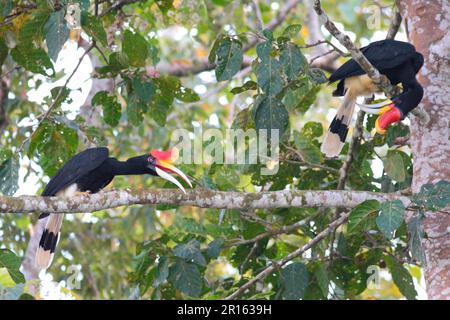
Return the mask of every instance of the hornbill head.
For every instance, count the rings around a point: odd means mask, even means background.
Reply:
[[[388,126],[393,123],[397,122],[403,119],[404,117],[403,113],[397,105],[397,103],[388,99],[379,103],[371,104],[358,104],[361,110],[365,111],[367,113],[374,114],[378,114],[379,116],[376,120],[375,125],[376,131],[380,134],[385,134]]]
[[[154,172],[158,176],[173,183],[185,193],[186,193],[185,189],[180,182],[175,179],[170,173],[176,174],[188,184],[192,189],[192,185],[189,179],[181,170],[177,168],[172,164],[178,157],[178,153],[175,148],[164,151],[160,151],[155,149],[151,150],[151,151],[147,159],[147,167]]]

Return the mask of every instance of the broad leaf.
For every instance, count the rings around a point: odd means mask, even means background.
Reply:
[[[11,56],[16,62],[27,70],[35,73],[39,73],[45,76],[52,76],[55,72],[51,61],[47,53],[43,49],[39,48],[35,48],[27,46],[20,44],[15,47],[11,52]],[[51,73],[47,72],[50,69]]]
[[[378,212],[380,208],[379,202],[375,200],[366,200],[354,208],[350,213],[348,221],[348,231],[351,232],[365,231],[371,228],[373,224],[373,220],[374,214]]]
[[[45,38],[47,45],[48,49],[48,53],[50,57],[53,61],[56,61],[59,53],[69,36],[69,30],[66,23],[64,10],[59,10],[52,13],[45,24],[44,28]]]
[[[400,264],[392,257],[388,255],[384,256],[384,260],[390,271],[394,282],[399,289],[402,294],[409,300],[415,300],[417,296],[417,293],[415,289],[412,277],[408,270]]]
[[[250,80],[246,82],[242,85],[243,86],[233,88],[230,93],[237,94],[250,90],[256,90],[257,88],[257,83],[251,80]]]
[[[133,33],[129,30],[125,30],[124,34],[124,38],[122,46],[122,52],[128,56],[129,62],[131,66],[141,67],[145,65],[145,61],[149,55],[148,48],[148,43],[141,35],[137,33]]]
[[[24,275],[19,271],[21,264],[21,259],[18,257],[11,251],[7,249],[0,249],[0,267],[2,267],[6,268],[9,274],[13,280],[16,284],[20,283],[24,283],[25,281]]]
[[[107,37],[106,32],[101,19],[95,17],[91,15],[87,15],[85,22],[83,25],[83,28],[87,34],[99,43],[104,46],[107,46]]]
[[[389,240],[394,236],[394,232],[401,226],[404,220],[405,207],[400,200],[395,200],[393,201],[384,202],[380,206],[380,215],[376,218],[376,222],[378,227],[384,234]]]
[[[279,138],[283,135],[287,128],[289,123],[289,116],[287,111],[283,104],[277,99],[273,97],[263,97],[255,104],[256,111],[254,113],[254,118],[257,131],[258,130],[264,129],[268,130],[267,135],[269,138],[271,129],[275,129],[279,130]]]
[[[322,161],[322,154],[317,146],[313,144],[309,138],[300,134],[298,131],[294,131],[294,140],[298,153],[302,156],[302,160],[308,163],[316,164],[320,164]]]
[[[419,216],[415,216],[411,218],[408,224],[409,240],[409,248],[413,257],[423,265],[421,266],[426,266],[426,256],[422,245],[422,241],[424,237],[423,225],[422,224],[423,219]]]
[[[278,94],[282,91],[284,85],[284,81],[281,75],[282,69],[281,62],[274,58],[272,58],[262,60],[257,66],[256,71],[257,80],[258,84],[261,88],[268,96],[272,97]]]
[[[308,282],[309,278],[308,271],[304,264],[298,262],[294,262],[285,267],[281,272],[280,277],[280,283],[283,288],[282,297],[286,300],[297,300],[302,299],[305,293],[306,287],[308,286]]]
[[[450,182],[442,180],[434,184],[426,184],[422,186],[420,192],[413,196],[413,202],[418,206],[422,207],[427,210],[436,211],[445,208],[450,202]]]
[[[224,244],[224,240],[222,239],[216,239],[214,240],[208,244],[207,253],[208,256],[214,259],[218,257],[219,256]]]
[[[187,242],[189,243],[183,244],[178,244],[173,250],[174,255],[178,257],[182,258],[188,262],[192,262],[202,266],[206,266],[206,261],[202,254],[200,250],[200,244],[201,243],[194,239]]]
[[[215,70],[216,77],[217,81],[221,81],[230,80],[241,68],[242,63],[243,59],[242,44],[238,41],[234,39],[228,37],[221,40],[216,52],[217,58],[217,64]]]
[[[299,47],[292,43],[288,43],[282,48],[280,58],[280,62],[283,66],[284,71],[286,74],[289,81],[295,80],[299,75],[307,66],[307,60],[301,52]]]
[[[2,163],[0,165],[0,192],[8,196],[12,196],[18,189],[19,167],[19,162],[17,158],[13,157],[7,159]]]
[[[170,275],[169,279],[173,284],[176,289],[190,296],[194,297],[198,297],[200,294],[203,286],[203,282],[202,277],[196,265],[191,263],[188,263],[181,259],[178,259],[174,265],[170,270]]]
[[[117,102],[117,98],[114,96],[108,96],[108,92],[104,91],[99,91],[92,99],[92,106],[102,106],[103,110],[103,118],[106,123],[111,126],[117,126],[119,122],[121,115],[121,105]]]
[[[402,156],[401,155],[398,151],[389,151],[386,158],[383,162],[384,162],[384,166],[386,173],[391,179],[396,181],[398,182],[402,182],[405,180],[406,176],[405,167]]]

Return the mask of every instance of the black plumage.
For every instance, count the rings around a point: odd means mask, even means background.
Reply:
[[[70,197],[82,192],[97,193],[109,184],[116,175],[135,175],[148,174],[161,177],[170,181],[185,191],[181,184],[166,172],[178,174],[181,177],[192,187],[188,178],[178,169],[170,164],[170,159],[166,158],[171,155],[171,151],[167,152],[152,151],[153,154],[146,154],[139,156],[130,158],[125,161],[120,161],[113,157],[109,157],[109,150],[105,147],[86,149],[76,155],[63,165],[49,182],[42,193],[42,196],[57,196]],[[59,214],[52,214],[44,213],[39,216],[39,220],[49,216],[46,226],[40,240],[39,247],[36,256],[36,262],[37,266],[44,268],[48,267],[52,260],[55,249],[59,239],[59,231],[61,227],[63,215]]]
[[[372,65],[388,78],[393,85],[402,84],[402,93],[392,99],[393,104],[389,104],[389,108],[384,108],[372,109],[373,113],[381,114],[377,123],[377,131],[382,133],[388,125],[402,119],[419,104],[423,96],[423,88],[416,79],[416,75],[424,63],[424,59],[421,53],[417,52],[413,44],[394,40],[380,40],[372,43],[360,50]],[[334,72],[329,78],[329,84],[339,81],[336,89],[333,93],[334,96],[344,96],[344,100],[329,128],[321,149],[329,157],[333,157],[339,154],[344,144],[356,101],[358,96],[369,96],[380,91],[355,60],[350,59]]]

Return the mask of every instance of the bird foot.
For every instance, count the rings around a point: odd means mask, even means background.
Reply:
[[[92,194],[88,191],[80,192],[82,191],[78,191],[74,193],[74,196],[84,196]]]

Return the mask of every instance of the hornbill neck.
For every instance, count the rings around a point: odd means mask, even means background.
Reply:
[[[423,97],[424,92],[422,87],[415,77],[412,81],[405,85],[404,92],[397,97],[392,100],[395,102],[396,107],[402,111],[403,117],[405,116],[413,109],[419,104]]]
[[[120,161],[115,158],[110,158],[110,163],[114,175],[134,175],[151,174],[155,174],[152,170],[147,167],[148,165],[147,159],[149,155],[144,155],[142,156],[134,157],[129,159],[125,161]]]

